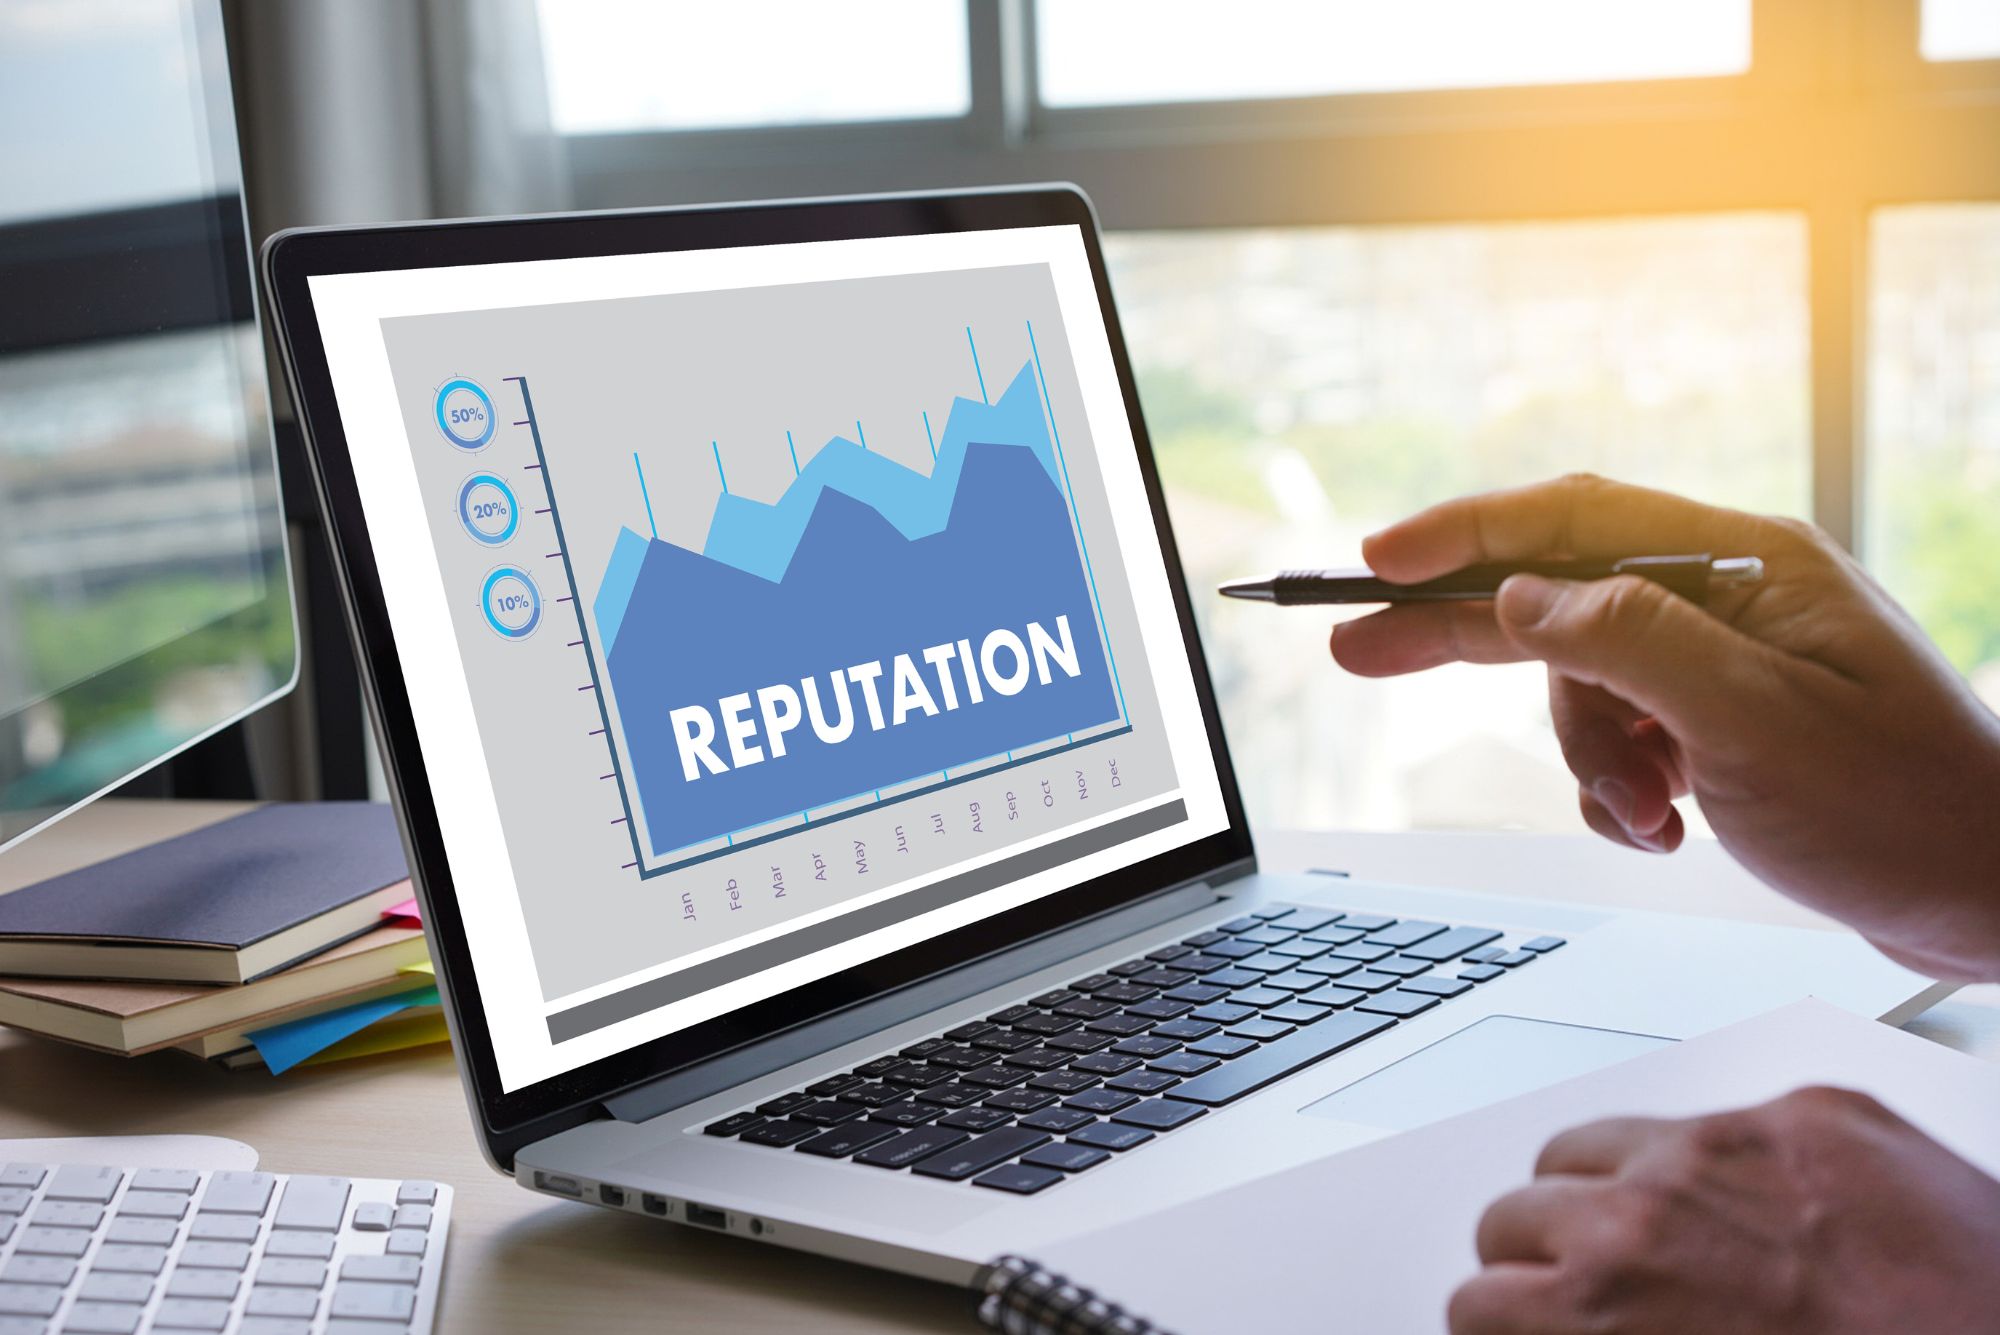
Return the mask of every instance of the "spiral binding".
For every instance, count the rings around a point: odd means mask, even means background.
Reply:
[[[1172,1335],[1166,1330],[1112,1303],[1025,1258],[1004,1254],[980,1272],[972,1286],[979,1297],[977,1315],[982,1324],[1007,1335]]]

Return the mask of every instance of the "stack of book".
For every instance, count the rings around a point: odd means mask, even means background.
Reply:
[[[436,989],[392,811],[371,803],[270,804],[154,845],[0,895],[0,1023],[123,1056],[173,1048],[232,1067],[258,1066],[271,1071],[445,1039]]]

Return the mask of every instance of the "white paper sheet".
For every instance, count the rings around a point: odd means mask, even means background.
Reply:
[[[1491,1199],[1529,1180],[1538,1151],[1554,1133],[1579,1123],[1615,1115],[1687,1116],[1763,1102],[1802,1085],[1834,1084],[1866,1091],[1979,1167],[2000,1177],[2000,1068],[1818,1001],[1808,1000],[1569,1081],[1237,1187],[1137,1222],[1057,1242],[1032,1259],[1181,1335],[1233,1335],[1248,1331],[1420,1335],[1441,1330],[1451,1290],[1477,1269],[1472,1240],[1477,1219]]]

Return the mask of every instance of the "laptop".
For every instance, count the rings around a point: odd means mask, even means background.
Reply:
[[[1901,1019],[1938,991],[1847,935],[1258,871],[1087,199],[1073,187],[1048,187],[282,232],[262,258],[473,1119],[493,1167],[552,1196],[964,1284],[986,1263],[1453,1114],[1814,994],[1868,1016]]]

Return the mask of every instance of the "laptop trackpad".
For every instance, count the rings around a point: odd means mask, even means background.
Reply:
[[[1610,1065],[1675,1041],[1661,1037],[1508,1016],[1490,1016],[1300,1109],[1300,1113],[1397,1131],[1411,1129]]]

